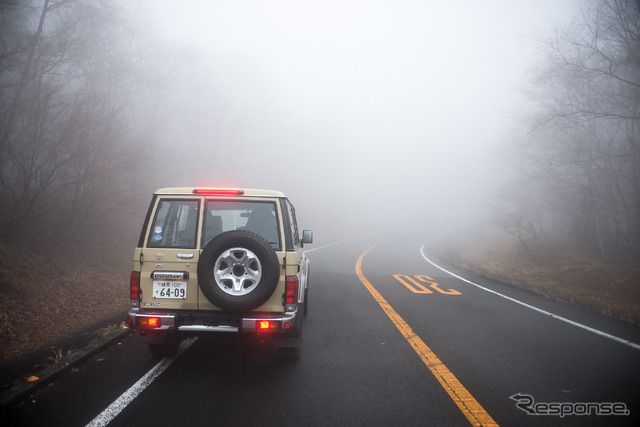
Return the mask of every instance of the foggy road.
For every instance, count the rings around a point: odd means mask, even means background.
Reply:
[[[302,359],[294,362],[279,359],[270,347],[225,336],[214,339],[203,338],[184,344],[184,353],[158,363],[149,356],[146,347],[128,338],[7,413],[6,425],[86,425],[97,417],[116,425],[467,425],[472,423],[508,425],[634,425],[640,412],[637,391],[640,385],[639,345],[639,330],[602,317],[531,296],[519,290],[487,280],[445,263],[430,246],[430,236],[381,237],[375,235],[307,249],[312,265],[309,314],[306,321]],[[137,394],[108,417],[103,411],[132,390]],[[578,415],[585,411],[600,411],[600,416]],[[144,377],[155,368],[155,378]],[[572,324],[545,313],[571,320]]]
[[[149,193],[161,188],[273,189],[287,195],[297,208],[286,216],[315,233],[316,243],[305,249],[311,262],[309,307],[300,361],[283,361],[268,343],[226,335],[183,341],[177,356],[154,361],[145,345],[126,338],[0,415],[0,425],[367,425],[640,425],[640,329],[582,309],[554,302],[448,263],[435,240],[463,249],[472,240],[484,257],[523,249],[522,264],[506,256],[499,260],[530,278],[537,267],[565,289],[567,298],[593,300],[627,319],[639,319],[640,227],[640,2],[615,0],[457,1],[177,1],[14,0],[0,2],[0,354],[7,362],[121,308],[141,297],[139,274],[126,283],[141,223],[150,218]],[[456,238],[441,232],[460,222],[468,225]]]

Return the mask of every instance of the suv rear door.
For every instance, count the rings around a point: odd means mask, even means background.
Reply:
[[[148,220],[140,255],[141,264],[140,268],[141,308],[178,309],[196,309],[198,296],[197,281],[197,263],[199,254],[198,245],[199,240],[198,225],[200,221],[201,201],[199,197],[159,196],[152,202],[153,214]]]
[[[263,238],[272,248],[276,254],[280,268],[284,256],[281,232],[281,212],[276,199],[262,197],[245,197],[238,199],[223,197],[206,197],[203,209],[203,231],[201,239],[201,247],[205,248],[209,242],[217,236],[223,233],[236,230],[243,230],[253,232]],[[284,290],[284,282],[280,280],[276,289],[270,298],[260,307],[255,310],[266,312],[284,312],[282,297]],[[199,288],[198,306],[199,310],[217,310],[218,308],[207,299],[203,292]]]

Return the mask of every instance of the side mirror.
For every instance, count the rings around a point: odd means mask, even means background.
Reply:
[[[302,236],[301,244],[304,246],[304,244],[309,244],[313,243],[313,232],[310,230],[304,230]]]

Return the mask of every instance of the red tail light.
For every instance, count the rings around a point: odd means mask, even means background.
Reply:
[[[139,326],[143,327],[152,328],[157,328],[161,327],[162,323],[160,317],[138,317],[138,322]]]
[[[284,294],[285,309],[287,311],[291,311],[295,310],[297,304],[298,298],[298,281],[297,276],[286,276],[285,295]]]
[[[134,271],[133,271],[130,276],[130,297],[132,301],[139,301],[140,299],[140,272]]]
[[[262,331],[270,330],[275,329],[280,329],[281,323],[280,321],[278,321],[260,320],[256,322],[256,326],[257,330]]]

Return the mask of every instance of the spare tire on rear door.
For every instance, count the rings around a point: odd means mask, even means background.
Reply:
[[[267,241],[258,234],[242,230],[236,230],[223,233],[211,240],[202,251],[198,264],[198,280],[201,290],[211,303],[224,310],[239,312],[255,309],[263,304],[271,297],[277,286],[280,274],[280,265],[275,251]]]

